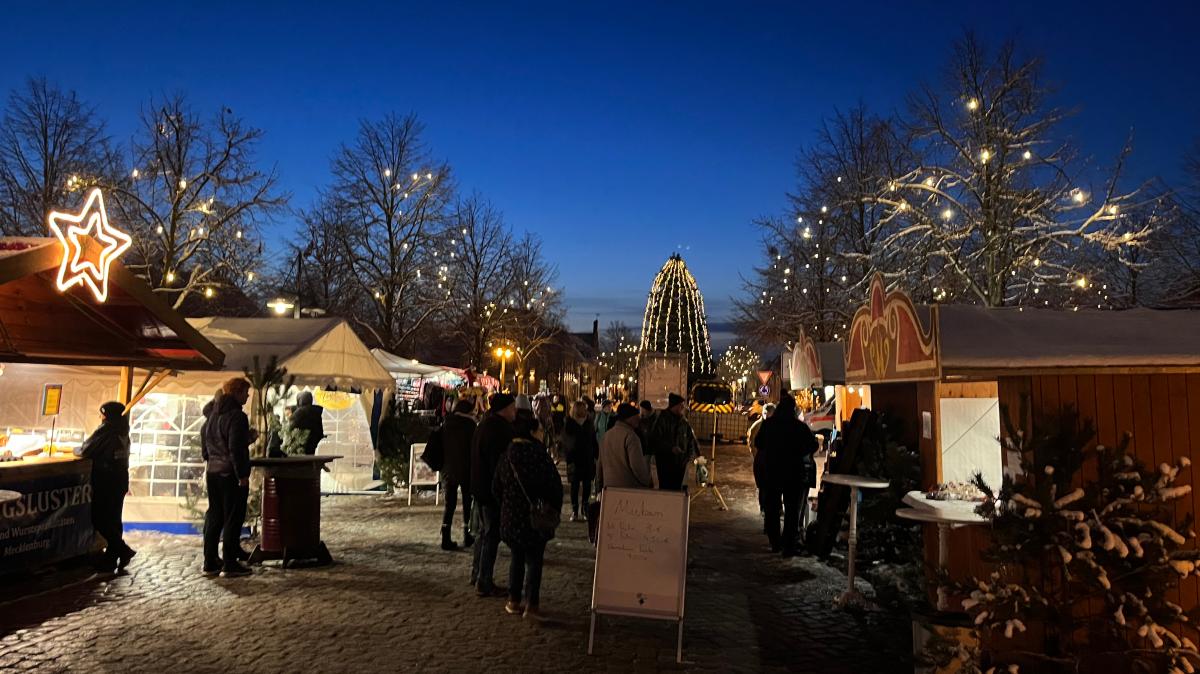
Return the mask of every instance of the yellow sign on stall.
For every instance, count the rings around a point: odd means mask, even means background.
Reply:
[[[340,391],[329,391],[318,389],[313,391],[314,403],[332,411],[341,411],[350,408],[354,402],[354,394]]]
[[[63,388],[63,384],[45,384],[42,398],[41,413],[42,416],[56,416],[60,413],[62,392]]]

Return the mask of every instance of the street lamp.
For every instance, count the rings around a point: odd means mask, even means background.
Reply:
[[[267,303],[268,308],[272,310],[275,315],[280,316],[284,316],[290,311],[296,308],[296,304],[287,300],[287,299],[281,297],[273,300]]]
[[[507,360],[513,355],[513,351],[507,348],[497,347],[494,352],[496,357],[501,360],[500,383],[500,390],[503,391],[504,385],[506,366]]]

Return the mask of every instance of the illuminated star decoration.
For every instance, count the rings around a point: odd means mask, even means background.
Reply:
[[[112,263],[131,246],[131,238],[126,234],[109,226],[100,188],[91,189],[81,211],[77,215],[52,211],[48,216],[48,225],[63,247],[63,253],[57,277],[57,288],[61,293],[74,286],[82,284],[90,288],[97,301],[102,302],[107,300],[109,272]],[[98,264],[84,257],[85,242],[80,238],[84,235],[89,235],[103,245]]]

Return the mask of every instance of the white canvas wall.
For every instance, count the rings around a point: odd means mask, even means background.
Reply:
[[[998,398],[954,398],[940,400],[939,412],[942,460],[942,481],[947,482],[969,482],[977,471],[981,473],[988,484],[998,488],[1001,482],[1002,470],[1002,455],[999,442],[1000,428]]]

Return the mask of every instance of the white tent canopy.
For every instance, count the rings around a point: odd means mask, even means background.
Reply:
[[[253,368],[254,356],[258,357],[262,366],[273,356],[277,358],[279,367],[286,367],[289,376],[294,376],[296,385],[332,388],[387,389],[394,385],[392,376],[385,370],[344,320],[332,318],[298,319],[268,318],[214,318],[188,319],[194,327],[226,355],[223,369],[227,372]]]
[[[376,348],[371,350],[371,354],[386,371],[396,378],[411,378],[432,377],[444,374],[449,371],[445,368],[421,363],[415,359],[411,359],[396,355],[382,349]]]

